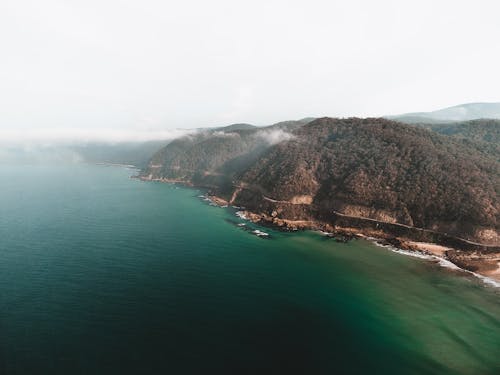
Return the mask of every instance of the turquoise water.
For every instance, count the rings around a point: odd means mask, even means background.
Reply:
[[[286,234],[268,230],[272,239],[261,239],[238,227],[234,210],[211,207],[198,197],[200,191],[164,184],[142,182],[128,178],[132,171],[117,167],[74,165],[70,166],[0,166],[0,373],[7,374],[343,374],[496,374],[500,373],[500,294],[472,277],[455,274],[427,261],[396,254],[365,241],[338,244],[315,233]]]

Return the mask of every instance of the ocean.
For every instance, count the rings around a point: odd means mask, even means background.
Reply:
[[[468,274],[443,268],[437,263],[392,252],[363,239],[340,244],[315,232],[285,233],[255,226],[236,216],[236,209],[211,206],[197,189],[132,179],[133,170],[118,166],[74,165],[0,165],[0,374],[482,374],[500,374],[500,290]],[[255,235],[255,228],[269,234],[268,238]]]

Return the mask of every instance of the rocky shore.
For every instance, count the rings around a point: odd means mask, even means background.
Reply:
[[[314,230],[319,231],[338,242],[346,242],[356,238],[367,238],[381,245],[428,256],[432,256],[452,263],[462,270],[478,274],[500,283],[500,246],[491,246],[477,243],[442,233],[424,229],[359,217],[352,217],[335,212],[329,220],[303,219],[286,219],[283,210],[277,207],[277,209],[269,209],[270,212],[258,212],[249,209],[240,211],[240,216],[260,225],[283,231],[289,231]],[[132,176],[143,181],[152,181],[181,184],[193,188],[194,184],[183,179],[157,178],[150,176]],[[233,197],[227,199],[209,191],[207,198],[215,205],[222,207],[230,206],[235,204]],[[267,201],[268,204],[279,203]]]
[[[346,242],[355,238],[366,238],[371,239],[380,244],[403,250],[436,257],[450,262],[464,270],[484,276],[500,282],[500,246],[489,246],[473,243],[459,238],[445,237],[441,233],[436,233],[438,241],[458,245],[457,247],[447,246],[434,242],[419,241],[407,236],[397,236],[394,232],[386,231],[383,225],[373,228],[366,226],[353,227],[343,226],[312,220],[291,220],[280,218],[274,210],[271,214],[253,212],[246,209],[240,214],[252,222],[284,231],[317,230],[323,232],[327,236],[334,239],[338,242]],[[218,197],[216,202],[228,202]],[[421,230],[414,227],[415,232]]]

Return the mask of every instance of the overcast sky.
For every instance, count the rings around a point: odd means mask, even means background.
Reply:
[[[68,137],[94,133],[111,136],[121,129],[129,137],[147,132],[245,122],[261,125],[311,116],[371,116],[430,110],[467,102],[500,101],[500,1],[402,0],[357,0],[335,1],[212,0],[208,1],[140,0],[0,0],[0,137]]]

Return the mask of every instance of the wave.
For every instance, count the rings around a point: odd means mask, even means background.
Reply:
[[[467,273],[474,276],[482,281],[483,283],[496,288],[500,288],[500,282],[472,271],[461,268],[455,264],[448,260],[437,256],[423,253],[422,252],[405,250],[397,248],[391,245],[382,244],[378,242],[376,238],[367,237],[370,241],[374,242],[376,246],[386,248],[393,252],[408,256],[427,260],[436,262],[442,267],[462,272]]]
[[[235,215],[244,220],[248,220],[248,218],[243,211],[237,211],[235,214]]]
[[[257,229],[255,230],[254,230],[251,232],[257,236],[262,237],[268,237],[269,235],[268,233],[261,231]]]

